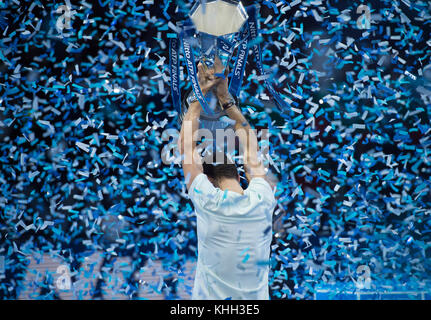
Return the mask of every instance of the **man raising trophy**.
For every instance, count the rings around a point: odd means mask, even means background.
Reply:
[[[227,60],[233,51],[232,41],[239,35],[225,33],[233,31],[226,24],[232,20],[232,14],[238,14],[246,20],[245,12],[239,2],[218,0],[206,3],[206,9],[201,4],[193,9],[191,17],[197,28],[201,28],[199,41],[187,35],[187,25],[182,36],[185,57],[194,95],[188,99],[188,108],[183,117],[178,145],[180,151],[185,182],[197,217],[198,257],[192,299],[230,299],[269,300],[268,282],[270,247],[272,236],[272,215],[276,202],[273,191],[268,181],[265,168],[258,155],[258,143],[256,134],[240,110],[229,89]],[[235,163],[225,149],[213,149],[212,155],[203,161],[196,145],[199,128],[224,131],[220,115],[226,116],[242,149],[245,176],[248,182],[248,188],[243,188],[240,183],[240,175]],[[192,43],[201,45],[201,59],[195,71]],[[207,16],[216,21],[211,27],[206,20]],[[233,23],[238,30],[242,24],[237,20]]]

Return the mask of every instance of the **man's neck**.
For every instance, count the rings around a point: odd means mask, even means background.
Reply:
[[[241,194],[243,194],[244,190],[243,189],[240,185],[237,179],[222,179],[222,180],[218,181],[218,187],[223,191],[227,189],[227,190],[235,192]]]

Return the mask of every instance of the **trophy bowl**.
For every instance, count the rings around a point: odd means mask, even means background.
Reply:
[[[246,11],[240,1],[224,0],[212,0],[214,1],[197,2],[191,10],[190,16],[196,28],[199,32],[203,32],[216,37],[238,32],[248,18]]]
[[[190,18],[199,36],[201,54],[200,59],[210,67],[214,64],[215,55],[219,56],[224,66],[226,67],[235,48],[238,44],[234,40],[239,31],[247,20],[248,16],[245,9],[239,0],[235,1],[231,0],[215,0],[207,1],[197,2],[190,11]]]

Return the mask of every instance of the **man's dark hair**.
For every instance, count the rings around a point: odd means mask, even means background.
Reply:
[[[224,160],[217,162],[216,153],[211,157],[213,161],[207,161],[203,163],[203,173],[207,175],[211,179],[218,180],[222,178],[226,178],[231,179],[229,178],[238,179],[239,175],[236,165],[233,161],[229,159],[225,153],[224,152],[222,156],[218,155],[219,159],[220,158]]]

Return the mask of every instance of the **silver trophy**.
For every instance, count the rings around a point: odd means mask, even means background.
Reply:
[[[199,50],[199,55],[198,59],[209,67],[213,67],[216,54],[226,69],[236,47],[240,44],[239,40],[239,31],[247,20],[248,16],[243,6],[239,0],[206,0],[208,1],[197,2],[190,11],[190,18],[193,24],[185,28],[185,35],[190,43]],[[204,96],[210,109],[201,113],[201,127],[214,131],[217,129],[225,129],[232,125],[212,92]],[[193,93],[186,99],[189,104],[197,99]]]
[[[226,67],[232,53],[238,42],[231,47],[224,45],[227,43],[233,43],[239,31],[248,18],[248,16],[241,2],[229,0],[214,0],[195,4],[190,13],[190,17],[196,29],[199,33],[200,46],[201,52],[201,58],[210,68],[214,63],[214,58],[216,54],[220,57],[224,66]]]

